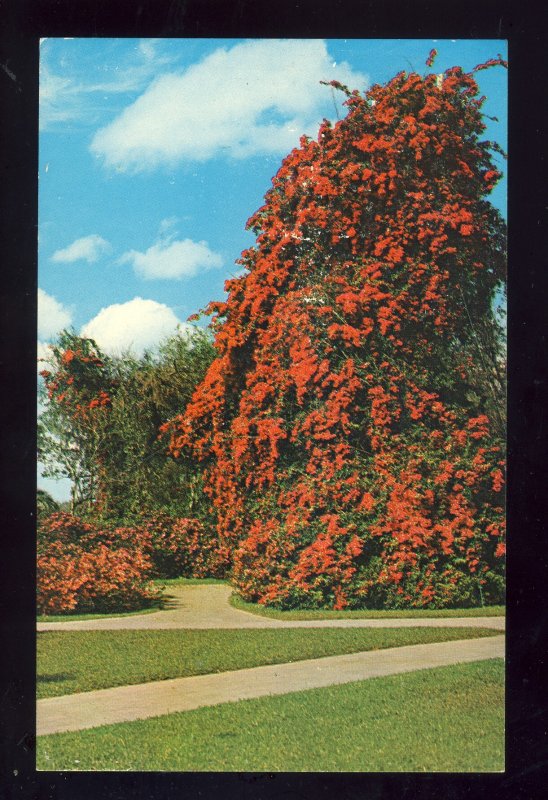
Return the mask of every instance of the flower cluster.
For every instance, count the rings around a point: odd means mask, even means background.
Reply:
[[[102,372],[104,363],[94,350],[91,340],[80,339],[82,347],[75,349],[68,347],[64,349],[57,349],[58,367],[53,375],[50,370],[45,369],[40,372],[46,386],[48,398],[69,410],[72,418],[90,419],[92,410],[97,408],[104,409],[111,405],[111,399],[109,393],[104,390],[104,378]]]
[[[37,607],[39,613],[50,614],[77,612],[122,612],[149,605],[158,598],[159,592],[151,585],[152,561],[131,529],[101,530],[70,515],[59,512],[41,521],[38,532],[37,590]]]

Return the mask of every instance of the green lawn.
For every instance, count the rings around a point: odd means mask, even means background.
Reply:
[[[225,579],[205,578],[192,578],[178,577],[180,578],[166,579],[159,579],[154,581],[155,585],[168,587],[173,586],[202,585],[211,585],[226,584],[229,582]]]
[[[346,685],[225,704],[132,723],[113,725],[81,732],[50,735],[38,738],[37,767],[41,770],[194,771],[322,771],[491,772],[504,770],[504,667],[501,658],[487,661],[419,671],[409,674],[378,678]]]
[[[39,633],[37,641],[37,693],[39,698],[128,684],[223,671],[311,658],[412,644],[444,641],[495,635],[500,632],[488,629],[438,628],[365,629],[338,629],[179,630],[53,631]]]
[[[230,596],[230,603],[234,608],[261,616],[283,620],[310,620],[355,618],[353,619],[398,618],[463,617],[488,617],[505,615],[505,607],[500,605],[460,609],[419,609],[397,610],[342,610],[338,611],[321,609],[295,610],[283,611],[255,603],[247,602],[234,593]]]
[[[50,615],[37,615],[37,622],[58,622],[81,621],[97,619],[102,619],[114,617],[125,617],[146,614],[156,612],[162,608],[162,603],[157,605],[135,611],[104,614],[98,613],[74,614]]]

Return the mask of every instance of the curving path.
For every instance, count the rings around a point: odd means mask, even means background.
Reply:
[[[37,735],[78,730],[163,715],[195,708],[268,695],[281,694],[439,666],[504,657],[504,635],[487,638],[417,645],[327,657],[218,673],[117,687],[39,700],[37,704]],[[169,606],[164,610],[142,615],[80,621],[38,623],[38,631],[73,630],[251,628],[307,628],[360,627],[378,628],[415,627],[487,627],[504,631],[505,617],[355,619],[300,621],[288,621],[269,619],[233,608],[228,602],[232,589],[227,585],[226,584],[169,587]]]
[[[37,623],[37,631],[70,630],[116,630],[127,629],[136,630],[159,629],[270,628],[340,628],[455,627],[485,627],[503,631],[505,627],[505,617],[457,617],[314,620],[307,621],[271,619],[236,609],[228,603],[233,588],[225,584],[208,584],[168,587],[166,594],[170,597],[169,605],[166,609],[148,614],[77,621],[47,622]]]

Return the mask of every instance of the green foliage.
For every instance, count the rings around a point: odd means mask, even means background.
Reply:
[[[45,517],[55,512],[60,510],[60,504],[47,492],[41,489],[37,489],[37,514],[39,518]]]
[[[183,409],[211,362],[213,351],[209,336],[196,328],[190,335],[179,333],[161,344],[156,354],[146,353],[139,359],[127,353],[116,357],[105,356],[93,341],[64,330],[52,348],[52,368],[42,372],[45,381],[40,394],[46,408],[39,421],[39,458],[46,465],[45,476],[70,478],[73,488],[71,510],[107,522],[134,522],[145,511],[150,514],[162,511],[177,516],[194,515],[203,509],[200,472],[189,458],[176,460],[167,454],[167,446],[160,428]]]
[[[105,432],[106,412],[109,407],[114,386],[111,361],[102,354],[93,340],[79,337],[72,331],[62,331],[50,349],[51,354],[48,360],[48,368],[41,371],[43,382],[39,388],[39,399],[45,408],[38,421],[38,458],[44,465],[44,476],[54,478],[68,478],[72,485],[70,511],[89,512],[93,507],[99,495],[100,466],[105,454]]]
[[[155,358],[147,353],[141,360],[119,359],[116,365],[119,376],[119,389],[114,397],[109,431],[111,460],[109,467],[107,495],[102,512],[105,517],[131,519],[145,510],[150,514],[163,511],[174,516],[194,516],[203,505],[200,474],[191,459],[183,459],[178,462],[166,454],[167,444],[160,432],[162,425],[179,413],[185,406],[212,359],[212,346],[208,336],[197,330],[191,338],[180,335],[169,339],[161,345]]]

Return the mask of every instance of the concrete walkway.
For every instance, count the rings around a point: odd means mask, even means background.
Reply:
[[[85,729],[116,723],[131,721],[256,697],[279,695],[303,690],[353,682],[375,677],[398,674],[428,668],[495,658],[504,657],[504,635],[487,638],[415,645],[280,664],[106,689],[40,700],[37,704],[37,735]]]
[[[233,608],[229,603],[232,588],[225,584],[206,584],[168,587],[166,593],[170,598],[169,607],[164,610],[140,615],[91,620],[38,623],[38,631],[102,630],[191,629],[239,628],[369,628],[423,627],[482,627],[505,630],[505,617],[449,617],[427,618],[340,619],[297,621],[271,619]]]

